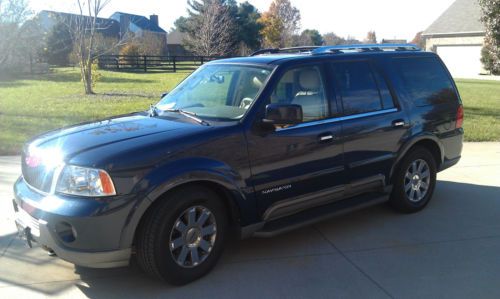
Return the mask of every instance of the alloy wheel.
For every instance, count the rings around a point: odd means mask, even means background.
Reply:
[[[204,262],[210,254],[214,245],[217,235],[217,227],[215,218],[213,214],[208,208],[201,206],[194,206],[185,210],[175,222],[170,235],[169,244],[170,251],[176,263],[182,267],[187,268],[195,267]]]
[[[430,186],[430,179],[431,179],[429,166],[425,160],[421,159],[417,159],[410,164],[406,172],[404,179],[404,189],[407,199],[413,202],[419,202],[426,196]]]

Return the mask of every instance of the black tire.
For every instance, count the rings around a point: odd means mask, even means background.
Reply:
[[[430,151],[423,147],[416,147],[405,156],[399,164],[394,174],[393,181],[393,188],[389,203],[395,210],[405,213],[413,213],[422,210],[428,203],[432,197],[436,183],[436,161]],[[415,180],[408,180],[407,173],[411,173],[412,166],[414,162],[423,161],[428,165],[429,174],[428,187],[424,196],[421,189],[418,178],[418,174]],[[420,191],[422,198],[416,195],[416,190]],[[404,187],[410,185],[410,189]],[[419,166],[424,163],[419,163],[418,166]],[[412,188],[414,192],[412,193]]]
[[[169,194],[153,207],[139,227],[136,239],[136,253],[139,266],[147,273],[174,285],[183,285],[204,276],[215,266],[222,253],[224,245],[228,223],[225,207],[223,203],[216,193],[209,189],[201,186],[192,186],[177,190]],[[171,237],[174,232],[178,233],[174,227],[182,215],[186,215],[186,211],[190,211],[194,208],[202,207],[209,211],[211,219],[215,221],[216,234],[214,239],[210,239],[212,245],[208,253],[200,248],[198,252],[207,253],[206,257],[197,265],[181,266],[174,257],[174,252],[170,249]],[[188,254],[193,260],[193,254],[190,250]],[[181,246],[178,250],[185,249]],[[197,219],[202,218],[197,215]],[[186,241],[187,237],[182,239]]]

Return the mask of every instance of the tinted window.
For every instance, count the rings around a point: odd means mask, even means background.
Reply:
[[[404,83],[409,94],[417,106],[433,105],[457,100],[453,85],[447,73],[437,58],[433,57],[418,57],[416,58],[403,58],[395,59],[396,64],[398,67],[402,76]]]
[[[356,62],[337,63],[333,65],[334,77],[340,90],[344,112],[346,115],[356,114],[374,111],[382,109],[382,103],[381,98],[374,75],[368,62],[362,61],[358,61]]]
[[[393,99],[390,91],[384,78],[379,72],[375,71],[374,74],[378,84],[379,89],[382,102],[383,109],[388,109],[393,108],[395,107]]]
[[[312,67],[308,66],[293,69],[288,71],[282,76],[271,97],[271,103],[296,104],[302,106],[303,114],[303,121],[309,121],[321,119],[328,117],[328,105],[325,94],[320,71],[318,67]]]

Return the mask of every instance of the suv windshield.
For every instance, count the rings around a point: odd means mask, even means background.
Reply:
[[[163,98],[156,107],[161,110],[180,110],[188,112],[200,117],[224,121],[241,119],[251,105],[271,73],[270,69],[251,66],[212,64],[200,68],[187,78],[172,91]]]

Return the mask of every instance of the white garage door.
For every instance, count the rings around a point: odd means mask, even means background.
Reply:
[[[446,65],[453,77],[462,78],[473,77],[479,75],[481,71],[482,65],[480,60],[481,54],[481,46],[472,46],[437,46],[437,53],[441,58]]]

